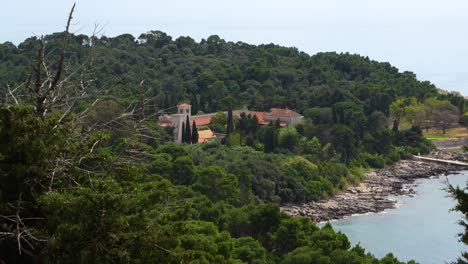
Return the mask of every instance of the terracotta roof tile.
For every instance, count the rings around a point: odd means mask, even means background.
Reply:
[[[260,123],[261,120],[264,120],[264,112],[254,112],[254,115],[256,115]]]
[[[271,108],[269,113],[267,114],[273,115],[279,117],[297,117],[301,116],[301,115],[290,109],[286,108],[287,109],[277,108]]]
[[[203,118],[192,119],[194,120],[196,125],[198,126],[202,126],[209,125],[211,122],[211,117],[201,117]]]
[[[160,120],[159,125],[164,127],[168,126],[172,126],[172,122],[168,121],[161,121]]]

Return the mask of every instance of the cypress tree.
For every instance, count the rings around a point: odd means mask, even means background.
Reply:
[[[169,107],[176,105],[178,101],[175,94],[170,94],[172,95],[168,96],[169,100],[169,104],[168,108]]]
[[[192,134],[191,141],[192,139],[192,144],[197,144],[198,142],[199,137],[198,130],[197,126],[196,125],[195,121],[193,121],[192,128]]]
[[[275,138],[274,131],[275,129],[272,121],[270,121],[270,123],[265,131],[264,137],[263,140],[264,148],[264,152],[272,152],[274,149],[275,148],[274,143],[274,136]]]
[[[206,112],[205,105],[205,97],[204,95],[200,95],[200,102],[199,107],[201,111]]]
[[[181,126],[182,136],[182,143],[185,143],[186,141],[186,136],[185,131],[186,131],[185,127],[185,123],[183,121],[182,124],[182,128]]]
[[[170,95],[163,94],[163,109],[169,108],[170,107],[169,96]]]
[[[276,129],[280,129],[281,127],[281,122],[279,118],[275,121],[275,125],[274,123]]]
[[[213,108],[212,99],[210,95],[208,95],[208,97],[206,99],[206,111],[212,112],[213,110]]]
[[[187,114],[186,120],[185,133],[185,137],[186,143],[191,144],[192,142],[192,138],[190,124],[189,116]]]
[[[196,115],[198,113],[199,109],[199,107],[197,97],[198,96],[194,95],[193,94],[191,102],[192,106],[192,114]]]
[[[227,133],[228,135],[232,133],[233,131],[233,114],[232,109],[233,108],[229,107],[227,119]]]

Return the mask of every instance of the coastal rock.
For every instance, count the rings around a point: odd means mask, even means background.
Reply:
[[[393,195],[406,195],[412,197],[417,193],[413,190],[415,180],[423,178],[427,178],[455,172],[461,168],[442,164],[432,163],[425,161],[411,159],[409,160],[404,160],[383,169],[374,170],[366,174],[364,181],[357,186],[352,186],[335,196],[325,200],[300,204],[284,204],[281,208],[283,212],[293,215],[307,216],[317,222],[327,221],[335,219],[341,219],[356,214],[363,214],[371,212],[379,212],[396,206],[396,201],[389,200],[388,196]],[[467,161],[466,155],[451,153],[447,153],[446,151],[436,150],[429,156],[434,158]]]

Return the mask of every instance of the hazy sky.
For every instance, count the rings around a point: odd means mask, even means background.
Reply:
[[[190,36],[198,40],[216,34],[229,41],[241,41],[254,44],[271,43],[297,47],[301,50],[311,54],[323,51],[331,51],[357,53],[381,61],[387,61],[401,69],[415,72],[420,80],[429,80],[442,89],[461,91],[464,95],[468,95],[468,0],[462,0],[288,0],[239,0],[235,1],[205,0],[180,1],[138,0],[127,1],[119,0],[77,0],[73,31],[90,35],[96,21],[104,28],[104,34],[109,36],[130,33],[137,37],[142,33],[151,30],[159,30],[167,32],[175,38],[179,36]],[[16,44],[33,34],[40,35],[63,30],[68,12],[74,1],[66,0],[7,0],[2,3],[0,19],[0,42],[11,41]]]

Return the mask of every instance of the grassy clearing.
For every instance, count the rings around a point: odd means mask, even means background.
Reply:
[[[429,129],[429,131],[424,130],[424,137],[430,140],[446,140],[455,139],[463,137],[468,137],[468,130],[464,127],[457,127],[455,128],[451,128],[447,130],[445,134],[443,134],[443,131],[438,129]]]
[[[456,139],[456,137],[443,136],[431,135],[425,135],[425,138],[429,140],[447,140]]]

